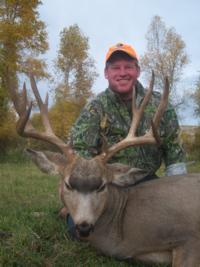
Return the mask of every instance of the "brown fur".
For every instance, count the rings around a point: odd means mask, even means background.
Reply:
[[[135,186],[128,187],[128,183],[133,184],[143,177],[140,170],[131,168],[118,164],[111,165],[102,163],[98,157],[90,160],[88,160],[77,157],[70,166],[63,166],[63,162],[58,164],[56,168],[63,177],[60,191],[61,199],[71,214],[77,227],[82,225],[93,226],[95,231],[89,233],[88,237],[84,236],[82,240],[87,240],[96,248],[107,255],[122,259],[135,259],[150,263],[172,263],[172,267],[195,267],[200,266],[200,258],[199,254],[200,248],[200,174],[191,174],[179,176],[161,178]],[[123,175],[125,179],[123,187]],[[73,184],[69,181],[73,178]],[[35,157],[37,152],[33,152]]]

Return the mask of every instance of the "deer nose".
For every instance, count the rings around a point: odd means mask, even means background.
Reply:
[[[83,222],[80,224],[76,225],[76,229],[77,229],[80,235],[80,236],[84,237],[88,237],[90,233],[90,232],[94,230],[94,226],[91,224],[86,223],[88,222]]]

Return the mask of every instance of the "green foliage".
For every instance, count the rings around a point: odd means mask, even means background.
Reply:
[[[2,120],[7,113],[9,109],[8,102],[8,95],[5,89],[1,83],[0,84],[0,121]]]
[[[77,24],[75,24],[67,28],[64,28],[60,35],[60,45],[57,58],[55,61],[55,67],[59,74],[59,82],[58,82],[55,95],[56,95],[56,99],[75,99],[83,102],[92,94],[91,91],[92,86],[97,75],[93,59],[89,55],[89,44],[88,39],[81,31]]]
[[[15,122],[16,120],[14,112],[10,111],[4,112],[3,117],[1,113],[0,118],[0,155],[4,155],[6,153],[7,149],[17,144],[18,137],[16,133],[15,126]]]
[[[198,131],[196,131],[195,136],[195,148],[196,158],[198,158],[199,160],[200,156],[200,127]]]
[[[182,131],[182,132],[180,137],[183,143],[184,148],[187,154],[188,159],[191,160],[199,160],[200,156],[200,126],[193,131],[194,132]]]

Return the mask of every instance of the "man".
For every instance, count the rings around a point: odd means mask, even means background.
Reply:
[[[100,153],[102,148],[102,136],[107,139],[108,145],[116,143],[127,136],[132,118],[132,92],[136,89],[136,104],[140,105],[145,95],[146,91],[138,80],[140,73],[139,61],[137,53],[130,45],[120,43],[111,47],[106,54],[105,77],[108,81],[108,88],[85,106],[71,131],[70,141],[73,148],[82,156],[88,158],[92,157]],[[166,167],[166,175],[172,175],[183,174],[187,172],[184,160],[184,153],[178,142],[179,127],[177,117],[173,107],[169,104],[160,123],[159,132],[163,142],[161,146],[151,145],[136,146],[127,148],[120,151],[113,156],[110,162],[118,162],[126,164],[132,167],[139,168],[145,171],[148,175],[142,178],[138,183],[158,178],[156,172],[160,167],[163,161]],[[142,120],[139,125],[137,132],[138,136],[142,135],[150,128],[153,115],[160,101],[161,94],[157,92],[153,92],[151,99],[145,110]],[[75,227],[71,217],[68,213],[67,218],[68,231],[71,238],[77,239]],[[68,209],[64,208],[60,212],[61,216],[65,217]]]
[[[102,135],[106,138],[109,145],[113,144],[118,142],[126,136],[128,132],[132,118],[131,101],[132,95],[132,91],[136,89],[136,104],[140,106],[146,91],[138,80],[140,73],[139,61],[137,53],[130,45],[120,43],[110,47],[106,55],[105,77],[108,81],[108,88],[89,103],[83,109],[72,130],[70,139],[74,149],[84,157],[91,157],[100,153],[102,145]],[[184,153],[178,141],[179,127],[177,117],[173,107],[169,104],[160,123],[159,133],[163,141],[162,145],[158,147],[154,145],[146,145],[127,148],[117,153],[111,160],[111,162],[118,162],[122,163],[145,170],[149,173],[149,177],[156,178],[155,174],[163,161],[166,167],[166,175],[183,174],[187,172],[184,160]],[[138,128],[137,135],[143,135],[150,127],[152,117],[160,100],[160,93],[154,91],[151,100],[146,109],[142,120]]]

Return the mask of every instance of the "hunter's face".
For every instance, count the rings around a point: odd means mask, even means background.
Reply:
[[[136,64],[135,60],[129,60],[121,58],[122,59],[117,59],[107,65],[105,69],[105,78],[108,80],[109,86],[113,91],[118,93],[120,94],[122,98],[127,99],[131,98],[132,94],[133,87],[135,84],[140,74],[140,69],[138,65]]]

